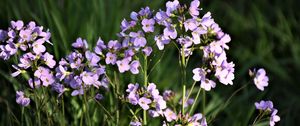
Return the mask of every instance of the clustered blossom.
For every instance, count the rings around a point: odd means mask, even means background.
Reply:
[[[166,107],[166,102],[163,97],[163,96],[160,95],[158,89],[156,89],[156,85],[153,83],[148,83],[150,84],[146,87],[140,87],[139,84],[129,84],[127,89],[126,92],[128,92],[127,98],[129,103],[133,105],[139,105],[142,109],[147,110],[148,110],[150,115],[153,117],[157,117],[160,115],[162,115],[163,111],[167,106]]]
[[[182,116],[183,115],[177,114],[170,109],[168,107],[164,112],[164,116],[167,122],[165,122],[164,122],[163,126],[167,126],[167,123],[170,124],[174,125],[175,126],[180,126],[184,125],[191,126],[207,126],[206,118],[200,113],[197,113],[191,116],[192,115],[187,114]]]
[[[28,106],[30,103],[30,99],[24,96],[24,92],[20,91],[17,91],[16,94],[16,102],[21,105],[24,106]]]
[[[257,109],[264,112],[265,114],[266,112],[266,115],[270,114],[270,123],[269,121],[270,126],[274,126],[276,122],[279,122],[280,121],[280,117],[277,114],[278,110],[273,107],[273,102],[271,101],[267,101],[261,100],[263,101],[257,102],[255,103],[256,109]]]
[[[250,71],[251,76],[254,76],[253,80],[255,85],[259,90],[264,91],[264,87],[267,87],[268,85],[269,78],[268,77],[266,74],[266,71],[262,68],[258,69],[256,72],[256,70],[252,71],[254,72]]]
[[[16,71],[11,74],[14,77],[18,76],[19,74],[24,73],[31,71],[34,73],[34,77],[29,79],[28,83],[31,88],[37,88],[41,85],[46,87],[53,84],[55,81],[53,74],[51,70],[56,64],[56,62],[53,55],[47,52],[46,51],[46,47],[45,43],[52,45],[50,41],[51,34],[47,29],[45,32],[43,26],[37,26],[35,22],[32,21],[27,24],[20,20],[16,21],[11,21],[10,26],[7,31],[3,30],[0,30],[0,58],[5,60],[9,60],[13,56],[18,54],[19,60],[17,64],[12,66]],[[23,92],[17,91],[17,103],[26,106],[30,103],[30,99],[24,97]]]
[[[85,90],[86,92],[89,88],[94,87],[98,90],[101,86],[105,89],[109,88],[108,87],[108,81],[105,75],[105,66],[100,64],[100,60],[103,58],[97,54],[103,54],[101,49],[97,49],[97,52],[92,52],[88,50],[87,51],[88,47],[87,41],[81,38],[79,38],[71,45],[74,49],[74,51],[72,52],[64,58],[63,58],[59,61],[58,65],[55,69],[56,75],[55,73],[56,83],[56,90],[59,94],[63,92],[63,88],[68,87],[69,87],[73,90],[71,94],[73,96],[79,95],[83,95]],[[96,94],[95,98],[100,101],[103,97],[102,94]],[[101,47],[99,44],[102,40],[99,38],[97,43]]]

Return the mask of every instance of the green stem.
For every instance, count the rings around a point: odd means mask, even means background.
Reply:
[[[182,93],[182,109],[181,107],[182,115],[186,114],[185,113],[185,109],[184,107],[185,99],[186,95],[185,97],[186,91],[186,83],[185,85],[186,81],[186,71],[185,67],[186,69],[186,64],[185,59],[186,61],[184,53],[184,45],[181,50],[181,64],[182,80],[182,86],[183,84]]]
[[[115,92],[115,98],[116,96],[115,100],[116,106],[115,105],[116,109],[115,107],[116,111],[116,125],[119,125],[119,102],[118,97],[120,85],[118,81],[118,78],[117,73],[118,72],[114,71],[115,87],[116,85]]]
[[[39,103],[37,91],[36,89],[34,92],[34,95],[36,103],[36,109],[38,118],[37,122],[38,120],[38,125],[41,126],[41,121],[39,108],[39,104],[38,101]]]
[[[144,69],[143,67],[144,71],[144,86],[147,87],[148,83],[147,68],[147,57],[148,56],[144,55]],[[147,125],[147,113],[145,109],[143,112],[143,119],[144,125]]]
[[[62,120],[63,126],[65,126],[65,115],[64,102],[64,96],[62,96],[62,108],[63,116]]]
[[[200,94],[202,88],[201,87],[198,91],[194,101],[189,112],[190,116],[192,114],[194,107]]]
[[[21,126],[23,126],[23,122],[24,114],[24,107],[22,107],[21,116]]]
[[[203,109],[203,113],[201,114],[205,115],[205,108],[206,102],[205,104],[206,100],[206,96],[205,91],[204,89],[202,98],[203,100],[202,99],[203,107],[202,105]]]
[[[84,90],[84,105],[83,103],[84,107],[84,113],[86,114],[87,120],[86,120],[88,125],[90,125],[91,122],[89,114],[89,110],[87,101],[87,97],[85,89]]]

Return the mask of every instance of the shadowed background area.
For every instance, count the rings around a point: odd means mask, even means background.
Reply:
[[[229,60],[233,60],[236,65],[235,80],[233,86],[225,86],[219,83],[217,88],[209,93],[207,112],[208,113],[217,108],[228,99],[233,92],[241,87],[249,81],[248,70],[250,68],[262,67],[266,69],[270,80],[269,85],[264,92],[257,90],[253,83],[234,96],[228,107],[218,115],[211,125],[241,126],[245,126],[252,122],[255,116],[252,114],[257,114],[254,107],[254,102],[264,99],[273,101],[275,108],[278,108],[281,121],[277,124],[287,126],[293,126],[300,125],[299,117],[300,109],[300,16],[298,9],[300,2],[296,0],[288,0],[284,1],[276,0],[255,0],[251,1],[243,0],[202,0],[200,5],[203,9],[201,15],[208,11],[211,11],[213,17],[226,33],[230,34],[232,40],[229,45],[230,49],[228,54]],[[120,23],[124,18],[128,18],[131,11],[137,11],[142,7],[148,6],[152,9],[157,10],[160,8],[165,8],[165,1],[157,0],[79,0],[75,1],[57,0],[47,0],[43,1],[39,0],[0,0],[0,29],[6,29],[11,20],[22,20],[27,23],[32,20],[37,22],[37,24],[49,29],[52,34],[51,40],[55,45],[49,49],[55,54],[55,59],[60,59],[71,51],[71,43],[75,41],[78,36],[86,39],[92,48],[94,46],[99,36],[106,42],[111,39],[117,39],[116,35],[120,30]],[[15,90],[19,88],[21,83],[10,77],[12,60],[6,62],[0,61],[0,125],[8,125],[18,119],[21,111],[20,106],[15,103]],[[178,79],[179,74],[178,70],[178,60],[175,49],[170,46],[166,50],[161,62],[154,70],[150,77],[150,81],[155,82],[161,90],[170,88],[176,91],[180,90],[181,86]],[[191,63],[188,74],[190,88],[192,81],[191,77],[192,75],[191,69],[197,64],[198,60],[195,56]],[[189,1],[181,1],[184,3],[189,3]]]

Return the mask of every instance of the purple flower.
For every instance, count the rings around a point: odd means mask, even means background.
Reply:
[[[141,98],[140,98],[138,103],[140,106],[141,107],[145,110],[148,110],[149,109],[149,105],[147,105],[151,103],[151,100],[147,98],[143,97]]]
[[[24,25],[23,21],[19,20],[17,21],[11,21],[11,26],[13,29],[20,30],[22,29]]]
[[[30,103],[30,99],[25,97],[24,94],[25,93],[21,91],[17,91],[16,94],[16,102],[21,105],[24,106],[28,106]]]
[[[95,99],[99,101],[103,99],[104,98],[102,94],[98,93],[95,95]]]
[[[10,75],[13,77],[15,77],[22,73],[25,73],[26,71],[19,69],[17,66],[13,65],[11,66],[16,70],[18,70]]]
[[[199,15],[199,8],[198,8],[200,4],[200,1],[198,0],[193,0],[190,5],[189,12],[191,16],[196,17]]]
[[[271,111],[273,108],[273,102],[271,101],[263,101],[263,100],[259,102],[255,102],[256,109],[261,110],[267,110]]]
[[[51,68],[52,68],[56,65],[56,61],[53,59],[53,55],[52,55],[47,52],[43,55],[43,59],[45,62],[45,64]]]
[[[194,76],[193,77],[194,81],[198,81],[205,80],[206,76],[205,78],[206,74],[206,70],[205,70],[202,68],[196,68],[194,69],[193,70]]]
[[[145,46],[147,42],[142,31],[137,31],[139,32],[131,32],[130,31],[129,36],[132,37],[131,41],[132,41],[134,46],[139,47],[144,47]]]
[[[121,44],[116,40],[111,40],[108,42],[108,46],[106,46],[110,49],[119,50],[121,48]]]
[[[52,85],[55,81],[55,80],[54,76],[50,73],[48,73],[42,76],[40,77],[42,78],[40,78],[43,83],[42,84],[42,85],[47,87],[48,85]]]
[[[67,76],[71,73],[69,72],[68,72],[66,68],[60,65],[56,68],[56,75],[55,75],[58,79],[59,77],[60,82],[61,81]]]
[[[174,0],[173,2],[169,1],[166,3],[166,9],[167,7],[166,11],[168,15],[171,15],[172,12],[177,10],[180,6],[180,5],[178,0]]]
[[[138,13],[137,13],[133,11],[132,13],[131,11],[130,17],[131,19],[137,21],[138,19]]]
[[[276,115],[278,111],[277,109],[274,109],[272,113],[271,112],[270,123],[269,121],[270,126],[274,126],[276,122],[279,122],[280,121],[280,117],[277,115]]]
[[[76,48],[80,48],[87,49],[88,47],[88,45],[86,40],[81,38],[77,38],[75,42],[73,44],[72,42],[72,47]]]
[[[156,85],[154,83],[150,83],[147,88],[147,90],[151,95],[154,99],[158,97],[159,96],[159,92],[157,88],[156,90]]]
[[[130,69],[131,73],[136,74],[140,73],[139,72],[139,69],[137,68],[141,65],[140,64],[138,60],[133,60],[135,61],[132,61],[130,65]]]
[[[149,7],[144,7],[146,8],[141,8],[141,10],[137,13],[141,16],[147,16],[151,15],[151,11]]]
[[[232,85],[233,84],[234,74],[234,69],[235,71],[234,66],[236,66],[232,63],[234,62],[227,63],[227,61],[223,61],[221,65],[222,66],[217,67],[215,75],[219,80],[222,83],[226,85],[228,84]]]
[[[7,37],[7,31],[1,30],[0,28],[0,41],[4,41]]]
[[[90,66],[98,66],[98,64],[96,64],[100,61],[100,57],[96,55],[96,54],[89,51],[86,51],[85,54],[85,56],[87,60],[88,61]]]
[[[107,48],[106,47],[106,46],[101,38],[99,37],[97,41],[96,47],[94,49],[95,53],[101,55],[104,53],[102,51]]]
[[[159,50],[163,50],[164,49],[164,45],[168,44],[170,41],[170,39],[169,38],[162,35],[157,35],[159,36],[155,36],[155,40]]]
[[[159,116],[159,113],[157,111],[153,110],[149,110],[148,112],[150,116],[154,118]]]
[[[106,59],[105,60],[106,64],[110,64],[114,65],[115,64],[117,59],[117,55],[110,52],[109,51],[106,55]]]
[[[25,41],[29,42],[31,40],[32,36],[32,30],[31,30],[25,29],[27,30],[21,30],[19,34],[19,35],[21,38],[22,39]]]
[[[201,86],[200,84],[201,88],[202,88],[206,90],[206,91],[210,91],[212,89],[210,88],[215,88],[216,84],[214,81],[207,79],[201,81]]]
[[[153,19],[146,19],[146,18],[142,20],[142,25],[143,25],[142,29],[146,32],[154,32],[154,28],[155,20]]]
[[[187,19],[184,23],[185,31],[192,30],[190,31],[194,31],[199,25],[199,23],[195,20],[197,19]]]
[[[269,78],[268,77],[266,74],[266,71],[262,68],[260,68],[256,73],[254,79],[254,83],[259,90],[263,91],[265,86],[266,88],[268,85]]]
[[[135,85],[131,83],[128,85],[128,89],[127,87],[126,92],[130,93],[131,92],[136,92],[139,87],[139,84],[136,83]]]
[[[32,46],[33,46],[33,52],[36,54],[40,54],[46,51],[46,49],[44,45],[43,46],[44,41],[40,39],[38,40],[35,42],[34,42]]]
[[[177,120],[177,116],[173,111],[168,108],[163,112],[165,117],[168,122],[170,122],[174,120]]]
[[[141,122],[137,121],[131,121],[130,124],[130,126],[142,126]]]
[[[58,93],[59,93],[59,97],[60,96],[64,93],[65,90],[63,85],[58,83],[56,83],[52,85],[52,89]]]
[[[81,87],[80,89],[72,91],[71,96],[83,95],[84,93],[83,89]]]
[[[39,80],[37,77],[34,77],[34,82],[31,77],[28,81],[29,86],[33,89],[35,88],[39,88],[41,84],[40,78]]]
[[[120,60],[116,62],[119,70],[121,72],[119,73],[124,73],[124,72],[129,70],[130,69],[129,60],[125,58],[125,59]]]
[[[132,105],[137,105],[139,101],[139,99],[138,95],[134,92],[131,93],[130,92],[127,98],[129,99],[129,103],[134,104]]]
[[[165,90],[163,94],[163,99],[166,101],[168,101],[172,99],[175,95],[175,93],[173,91],[169,90]]]
[[[83,80],[84,84],[88,85],[92,85],[96,87],[96,88],[100,88],[98,87],[102,84],[98,81],[99,77],[98,75],[91,72],[87,72],[85,71],[83,72],[82,72],[80,76],[82,77],[82,82]]]
[[[31,65],[31,61],[28,56],[28,54],[26,54],[22,55],[22,57],[20,59],[20,63],[17,65],[21,68],[26,69],[30,67]]]
[[[166,102],[163,98],[162,96],[158,96],[154,98],[154,101],[156,110],[160,111],[166,108],[167,108],[167,106]]]
[[[175,39],[177,36],[177,32],[174,26],[169,26],[165,28],[163,32],[165,37],[172,38],[170,39]]]

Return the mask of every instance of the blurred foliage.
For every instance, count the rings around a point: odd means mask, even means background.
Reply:
[[[233,92],[241,87],[249,81],[248,72],[248,68],[262,67],[266,68],[270,79],[269,86],[264,92],[259,92],[252,83],[245,89],[238,93],[224,110],[218,114],[211,124],[215,125],[238,126],[245,126],[251,123],[257,113],[254,108],[254,102],[263,99],[268,99],[274,102],[275,107],[279,109],[279,114],[281,118],[279,125],[291,126],[300,124],[298,117],[300,110],[300,81],[299,77],[300,73],[300,14],[298,10],[300,2],[296,0],[288,0],[284,1],[276,0],[255,0],[251,1],[241,0],[203,0],[201,4],[202,12],[211,11],[215,19],[224,30],[231,35],[232,40],[230,44],[229,59],[233,60],[236,64],[236,78],[233,86],[225,86],[219,83],[217,88],[208,93],[207,106],[206,113],[214,115],[213,110],[218,110],[223,103],[228,99]],[[131,11],[138,11],[141,7],[150,6],[150,8],[157,10],[162,7],[164,8],[164,1],[158,0],[78,0],[74,1],[60,0],[0,0],[0,29],[6,29],[11,20],[23,20],[26,22],[33,20],[46,28],[49,28],[52,35],[51,39],[54,44],[52,48],[57,60],[69,53],[71,44],[78,37],[82,37],[88,40],[92,48],[99,36],[106,42],[111,39],[116,39],[116,33],[119,32],[119,25],[123,18],[128,18]],[[10,64],[14,60],[7,62],[0,62],[0,125],[15,125],[19,123],[21,115],[21,107],[15,103],[15,90],[19,89],[23,83],[18,81],[14,78],[10,77]],[[179,84],[178,59],[176,55],[176,51],[171,47],[167,47],[164,54],[155,56],[152,65],[161,58],[161,61],[155,68],[150,76],[150,81],[154,82],[158,85],[160,89],[170,89],[177,90],[181,88]],[[69,105],[75,108],[79,107],[78,103],[69,101]],[[93,117],[96,117],[102,111],[95,109]],[[190,62],[193,69],[197,62],[198,58]],[[32,113],[30,109],[26,109],[24,113],[31,115]],[[30,126],[30,118],[24,117],[28,121]],[[102,119],[93,118],[96,122]],[[191,79],[191,71],[187,74]],[[70,115],[74,113],[66,113]]]

